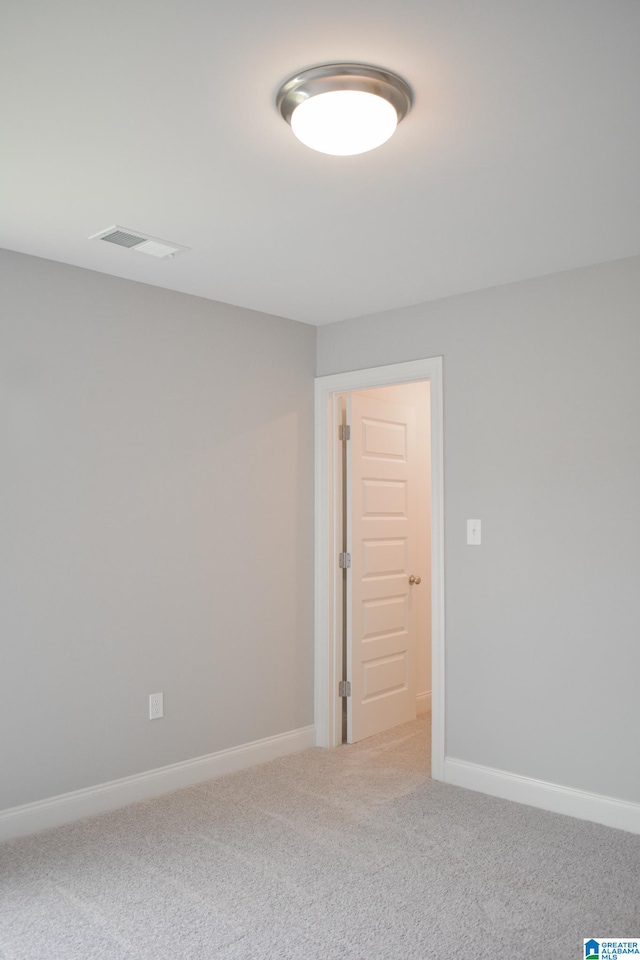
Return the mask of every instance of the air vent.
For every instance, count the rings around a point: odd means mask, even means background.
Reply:
[[[190,248],[153,237],[115,225],[88,238],[100,240],[158,258],[173,258],[178,254],[189,250]]]
[[[104,241],[129,248],[144,242],[144,238],[117,229],[100,237]]]

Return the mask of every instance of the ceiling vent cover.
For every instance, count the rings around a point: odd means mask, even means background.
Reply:
[[[121,226],[115,225],[88,238],[100,240],[158,258],[173,258],[178,254],[189,250],[190,248],[137,232]]]
[[[116,229],[99,238],[108,242],[127,247],[133,247],[143,242],[144,238],[125,232],[122,230]]]

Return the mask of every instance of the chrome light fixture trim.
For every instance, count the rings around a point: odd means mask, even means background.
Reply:
[[[345,90],[369,93],[387,100],[396,110],[398,123],[406,116],[412,106],[413,98],[410,86],[400,76],[382,68],[354,62],[341,62],[324,64],[298,72],[282,84],[276,95],[276,105],[283,118],[290,124],[294,110],[303,102],[319,94]]]

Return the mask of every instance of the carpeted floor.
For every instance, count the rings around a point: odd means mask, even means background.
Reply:
[[[0,957],[4,960],[350,960],[468,960],[518,960],[536,955],[549,960],[580,960],[583,937],[640,936],[640,837],[441,784],[428,779],[428,721],[427,717],[360,744],[331,751],[312,750],[247,771],[0,846]]]

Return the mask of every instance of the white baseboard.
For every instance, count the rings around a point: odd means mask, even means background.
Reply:
[[[0,841],[28,834],[116,808],[250,767],[315,746],[315,727],[309,726],[214,753],[72,792],[0,811]]]
[[[563,786],[451,758],[445,758],[445,782],[516,802],[625,830],[640,835],[640,804]]]
[[[423,693],[418,694],[416,700],[416,712],[418,716],[431,712],[431,690]]]

